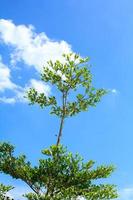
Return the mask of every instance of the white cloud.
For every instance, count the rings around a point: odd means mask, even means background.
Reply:
[[[26,84],[23,88],[21,87],[20,89],[20,87],[16,90],[15,91],[16,94],[14,98],[15,100],[15,102],[19,102],[24,103],[28,102],[27,98],[25,98],[26,94],[26,92],[30,89],[28,88],[33,88],[39,93],[43,93],[47,96],[49,96],[50,92],[51,92],[51,88],[46,84],[41,81],[34,79],[30,79],[28,83],[29,84]]]
[[[46,62],[50,59],[54,61],[58,59],[61,60],[63,59],[62,56],[63,53],[68,53],[72,51],[70,46],[67,42],[63,41],[56,41],[52,40],[49,38],[47,36],[44,32],[37,34],[34,27],[30,25],[29,26],[23,25],[15,25],[11,20],[7,20],[1,19],[0,22],[0,38],[2,42],[13,47],[14,47],[14,49],[11,55],[12,63],[14,63],[18,61],[22,61],[26,64],[30,66],[34,66],[38,72]]]
[[[16,88],[16,86],[11,80],[10,69],[2,62],[2,58],[0,54],[0,91],[2,91],[2,92],[7,89],[11,89],[11,90]]]
[[[50,93],[50,89],[51,90],[49,86],[41,81],[35,80],[36,79],[31,79],[29,84],[28,88],[31,87],[37,90],[39,94],[40,93],[44,93],[47,97]]]
[[[2,56],[0,54],[0,91],[2,96],[0,96],[0,103],[4,103],[13,104],[17,101],[19,100],[20,101],[22,100],[22,96],[21,95],[23,90],[22,87],[17,85],[11,81],[11,76],[10,69],[4,64],[2,60]],[[12,97],[6,97],[6,96],[2,94],[8,90],[14,93]]]
[[[35,88],[38,93],[43,93],[47,96],[49,95],[51,91],[50,87],[41,81],[35,79],[31,79],[23,88],[19,86],[16,85],[15,89],[11,89],[13,93],[12,97],[0,96],[0,103],[13,104],[15,104],[16,102],[25,103],[29,101],[25,98],[26,94],[26,91],[30,88]]]
[[[128,187],[130,188],[125,188],[121,190],[120,190],[119,194],[120,192],[119,196],[121,196],[117,199],[120,200],[133,200],[133,187]]]
[[[0,103],[3,103],[12,104],[16,103],[16,101],[15,97],[10,98],[3,96],[4,97],[0,97]]]
[[[119,92],[115,89],[113,89],[110,91],[114,94],[117,94]]]
[[[44,32],[40,33],[35,33],[35,28],[31,25],[25,26],[27,25],[16,25],[10,20],[8,20],[0,19],[0,42],[1,42],[8,46],[13,47],[9,49],[11,50],[10,54],[10,64],[17,64],[17,62],[23,61],[27,66],[31,66],[35,68],[36,70],[40,72],[40,71],[44,65],[46,65],[48,60],[52,60],[53,62],[57,60],[63,61],[63,59],[62,54],[72,52],[71,47],[67,42],[63,41],[64,40],[60,41],[51,40]],[[50,87],[42,82],[31,78],[25,85],[24,87],[21,86],[16,84],[11,81],[11,69],[2,62],[2,59],[0,55],[0,102],[11,104],[13,104],[17,102],[26,102],[26,99],[24,98],[25,92],[29,87],[33,87],[39,92],[43,92],[47,95],[49,95],[50,91]],[[5,95],[1,96],[1,93],[6,91],[9,90],[13,92],[13,95],[10,97]]]
[[[42,82],[35,79],[31,79],[28,84],[27,84],[23,87],[17,85],[11,81],[11,77],[10,70],[2,61],[2,57],[0,54],[0,91],[2,94],[2,96],[0,96],[0,103],[15,104],[13,103],[20,102],[24,102],[28,101],[24,98],[26,91],[27,90],[31,87],[35,88],[39,93],[40,93],[44,92],[47,97],[50,93],[50,87]],[[8,90],[12,91],[13,95],[10,97],[8,97],[3,94],[6,90]]]

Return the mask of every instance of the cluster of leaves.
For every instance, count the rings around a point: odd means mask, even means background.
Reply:
[[[11,186],[6,186],[2,184],[0,184],[0,200],[6,200],[6,193],[10,191],[10,190],[14,188]],[[8,198],[9,200],[11,199],[9,198]]]
[[[29,200],[64,200],[77,199],[79,196],[89,200],[109,199],[116,198],[117,194],[114,185],[102,184],[94,184],[94,181],[103,178],[107,178],[114,170],[114,166],[100,166],[96,168],[93,167],[94,161],[91,160],[86,163],[84,163],[82,158],[78,154],[74,155],[61,145],[53,145],[48,149],[44,149],[42,152],[45,158],[39,160],[39,166],[31,166],[31,163],[26,161],[26,157],[23,155],[16,157],[14,155],[14,147],[7,143],[0,143],[0,171],[10,175],[14,178],[22,180],[30,186],[34,193],[30,193],[25,195]]]
[[[90,106],[94,106],[99,102],[101,98],[106,92],[106,90],[102,89],[95,89],[92,85],[92,75],[89,69],[88,63],[88,58],[81,58],[79,55],[70,53],[71,54],[64,55],[64,62],[62,63],[58,60],[54,63],[51,61],[49,61],[47,66],[44,67],[42,72],[41,77],[42,80],[51,84],[55,86],[62,94],[62,105],[58,102],[56,97],[55,96],[51,96],[47,97],[44,93],[39,93],[33,88],[31,88],[28,92],[28,100],[29,98],[31,104],[37,103],[38,104],[42,107],[51,106],[51,114],[54,114],[60,117],[64,116],[65,117],[72,116],[77,114],[82,111],[87,111]],[[70,101],[71,91],[74,95],[74,91],[77,91],[75,95],[75,99],[74,101]],[[80,93],[78,93],[78,90],[80,90]]]

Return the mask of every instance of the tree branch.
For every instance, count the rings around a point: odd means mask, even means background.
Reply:
[[[67,93],[69,91],[65,92],[63,90],[62,101],[62,117],[61,118],[59,131],[56,145],[58,146],[60,143],[60,142],[62,135],[63,126],[66,114],[66,107]]]

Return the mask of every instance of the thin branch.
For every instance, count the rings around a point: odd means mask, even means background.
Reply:
[[[62,135],[63,126],[66,114],[66,106],[67,96],[67,92],[64,92],[63,90],[62,101],[62,117],[61,118],[59,131],[57,141],[57,145],[56,143],[57,147],[60,143],[60,142]]]
[[[35,187],[29,182],[30,181],[24,180],[27,184],[27,186],[28,184],[30,188],[37,194],[39,194],[39,190],[37,188],[33,188]]]

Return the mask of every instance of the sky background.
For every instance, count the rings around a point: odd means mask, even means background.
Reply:
[[[82,56],[89,56],[92,67],[93,82],[96,87],[109,89],[111,92],[103,98],[96,108],[91,108],[89,112],[83,113],[66,121],[63,134],[62,143],[67,146],[70,151],[74,152],[78,152],[87,160],[92,159],[96,161],[96,164],[114,164],[117,168],[114,174],[106,181],[117,185],[120,195],[119,200],[133,200],[133,161],[132,157],[133,153],[133,124],[132,120],[133,112],[132,106],[133,98],[133,0],[84,0],[80,1],[72,0],[21,0],[1,0],[0,3],[0,141],[8,141],[16,146],[15,154],[18,155],[24,153],[34,165],[41,156],[41,150],[56,142],[55,134],[58,132],[58,119],[48,114],[48,109],[44,110],[40,109],[39,106],[29,106],[23,97],[25,90],[31,86],[35,87],[39,91],[44,91],[48,96],[53,90],[39,81],[39,73],[43,64],[49,59],[61,59],[62,53],[72,51],[78,53]],[[0,182],[16,186],[16,189],[11,193],[17,197],[15,198],[20,200],[19,194],[24,192],[29,189],[19,180],[14,180],[10,177],[5,175],[0,175]]]

